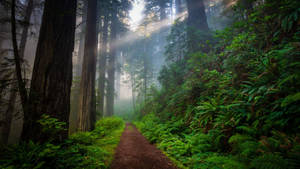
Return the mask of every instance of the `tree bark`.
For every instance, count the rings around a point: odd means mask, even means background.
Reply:
[[[78,117],[79,105],[80,87],[80,83],[79,79],[81,78],[82,68],[82,59],[84,55],[84,51],[85,35],[86,28],[87,10],[87,2],[86,0],[82,0],[83,5],[82,10],[82,20],[81,27],[79,47],[77,55],[77,63],[75,71],[75,77],[76,81],[74,82],[73,80],[73,86],[74,84],[73,90],[71,96],[72,94],[71,106],[71,110],[69,119],[70,123],[69,130],[69,134],[70,134],[74,133],[77,129],[78,125],[77,121]]]
[[[78,63],[76,71],[76,76],[80,77],[82,72],[82,59],[84,55],[84,48],[85,38],[86,28],[87,12],[87,1],[85,0],[83,0],[83,6],[82,21],[80,37],[79,47],[78,52]]]
[[[144,55],[143,60],[143,71],[144,87],[143,91],[144,93],[144,101],[146,104],[147,96],[148,80],[148,61],[146,47],[146,43],[147,39],[146,38],[144,39],[143,50]]]
[[[34,5],[34,4],[33,0],[28,0],[28,2],[25,14],[24,21],[24,25],[25,23],[22,33],[20,43],[20,47],[19,51],[20,55],[20,58],[23,59],[24,57],[25,50],[27,39],[30,23],[30,19],[33,11]]]
[[[99,69],[98,88],[99,93],[98,102],[98,110],[102,117],[104,114],[104,106],[105,88],[105,83],[106,79],[105,75],[106,71],[107,53],[107,49],[108,33],[108,27],[109,25],[108,20],[108,16],[109,15],[105,14],[104,21],[103,31],[102,42],[101,47],[102,45],[101,52],[99,62]]]
[[[177,15],[182,13],[183,12],[182,1],[183,0],[176,0],[176,13]]]
[[[192,27],[196,29],[198,29],[202,31],[207,31],[209,30],[206,16],[205,12],[205,8],[203,0],[187,0],[188,16],[187,23],[188,21],[188,26]]]
[[[130,77],[131,76],[130,80],[131,78],[131,85],[132,99],[132,103],[133,109],[135,112],[136,108],[135,101],[136,103],[135,94],[135,80],[134,73],[131,73]]]
[[[95,120],[94,118],[96,113],[95,94],[95,79],[96,67],[97,45],[97,37],[98,39],[97,32],[97,0],[89,0],[88,2],[87,21],[86,30],[85,43],[84,54],[80,87],[79,109],[78,116],[78,131],[89,131],[93,129]]]
[[[9,102],[5,115],[5,119],[4,124],[2,130],[2,143],[7,144],[11,127],[12,120],[15,107],[15,103],[16,101],[18,84],[17,84],[12,85],[12,86],[9,98]],[[28,1],[25,13],[24,22],[25,24],[23,28],[21,37],[20,44],[19,55],[21,64],[24,57],[25,46],[27,41],[27,37],[30,24],[30,20],[33,9],[33,0],[28,0]],[[17,77],[15,76],[12,78],[14,79]]]
[[[108,62],[108,66],[107,70],[108,74],[107,96],[106,95],[107,101],[106,112],[108,116],[112,116],[114,113],[114,96],[115,88],[114,90],[115,84],[115,67],[116,49],[115,43],[117,32],[117,14],[117,10],[112,12],[112,18],[111,31],[110,50],[110,54]]]
[[[56,141],[60,141],[68,136],[68,122],[70,107],[70,97],[72,78],[72,54],[74,47],[74,42],[76,18],[76,0],[45,0],[44,10],[37,48],[32,76],[29,100],[29,107],[28,111],[24,111],[24,122],[22,136],[23,140],[31,140],[43,142],[49,140],[52,136]],[[66,122],[66,130],[61,131],[53,136],[47,133],[43,132],[42,127],[38,122],[38,121],[44,113],[45,114],[57,119],[61,122]]]
[[[21,63],[21,59],[22,59],[19,54],[16,33],[16,22],[15,13],[16,1],[14,0],[12,0],[11,9],[11,28],[12,40],[14,56],[15,66],[16,71],[17,85],[21,98],[21,102],[24,112],[28,110],[28,106],[27,104],[28,98],[25,83],[23,80],[22,74]],[[13,112],[10,112],[11,105],[8,106],[8,111],[5,118],[6,121],[5,122],[3,137],[4,141],[2,142],[7,143],[10,130],[11,122],[13,116],[12,115]],[[12,95],[14,96],[10,96],[10,100],[11,98],[16,96]]]
[[[187,0],[187,5],[188,13],[187,24],[188,28],[187,32],[188,44],[188,48],[189,52],[193,52],[197,51],[208,52],[208,45],[207,47],[205,41],[209,39],[209,31],[206,14],[205,12],[205,8],[203,0]],[[199,44],[201,43],[202,45]]]
[[[120,47],[117,52],[115,53],[117,53],[116,64],[115,79],[115,91],[116,95],[115,96],[115,100],[119,100],[120,98],[120,97],[121,91],[120,93],[121,85],[121,67],[122,63],[121,62],[121,58],[123,53],[124,52],[120,50]],[[120,37],[118,37],[118,40],[120,40]]]
[[[166,2],[164,0],[160,0],[159,3],[160,10],[159,8],[160,16],[160,20],[162,20],[166,19]]]

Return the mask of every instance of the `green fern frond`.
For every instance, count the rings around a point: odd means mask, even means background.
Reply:
[[[232,136],[231,136],[228,142],[231,143],[241,143],[245,141],[250,141],[254,139],[250,136],[249,135],[245,135],[237,134]]]
[[[275,154],[267,154],[260,156],[252,161],[250,165],[252,167],[250,168],[261,169],[287,169],[289,168],[288,161],[284,159],[284,158],[279,155]]]
[[[230,157],[220,156],[214,156],[207,158],[205,161],[211,164],[211,166],[213,166],[220,169],[246,169],[246,166],[242,163],[236,160],[232,157],[228,156]]]
[[[300,100],[300,92],[297,93],[289,95],[288,96],[284,98],[283,102],[281,104],[282,107],[285,107],[292,103],[296,102]]]
[[[257,132],[257,129],[254,128],[249,126],[239,126],[236,128],[237,130],[242,132],[253,136],[257,134],[258,130]]]

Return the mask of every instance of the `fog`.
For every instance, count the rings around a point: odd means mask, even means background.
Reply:
[[[149,1],[141,0],[131,0],[129,5],[124,5],[119,7],[121,12],[118,16],[119,18],[118,23],[119,29],[115,39],[111,39],[112,27],[112,20],[108,21],[106,49],[106,66],[109,68],[110,51],[114,50],[116,54],[115,59],[114,100],[115,114],[122,114],[122,107],[126,104],[126,113],[134,111],[135,107],[147,100],[149,94],[149,90],[161,88],[158,79],[159,73],[164,65],[168,62],[166,54],[166,47],[172,43],[168,38],[174,25],[185,21],[188,15],[187,8],[184,0],[180,8],[182,12],[176,11],[180,9],[176,5],[175,0],[167,2],[164,8],[165,17],[161,15],[160,9],[155,3],[153,7],[149,7]],[[13,90],[11,84],[3,82],[9,82],[16,83],[15,79],[12,79],[15,70],[11,62],[13,58],[10,31],[10,10],[3,1],[0,5],[1,17],[2,24],[0,28],[0,59],[1,65],[10,65],[7,70],[7,66],[2,66],[0,74],[1,82],[1,100],[0,105],[2,109],[0,113],[0,118],[4,120],[7,107],[9,100],[9,96]],[[82,0],[79,0],[77,8],[75,38],[73,56],[73,80],[71,92],[71,108],[70,125],[75,124],[77,117],[79,90],[82,76],[81,75],[85,49],[84,48],[86,29],[87,16],[86,6]],[[25,46],[23,72],[27,90],[29,91],[39,34],[42,18],[44,6],[44,0],[36,0],[30,20],[27,41]],[[216,0],[210,1],[206,0],[205,5],[208,24],[211,30],[223,29],[230,21],[229,17],[231,12],[226,9],[236,2],[230,0],[224,4],[225,0]],[[107,95],[107,82],[109,78],[107,71],[105,74],[105,79],[99,79],[101,69],[99,61],[103,54],[103,39],[104,35],[102,30],[105,26],[104,13],[97,22],[99,28],[98,43],[97,66],[95,75],[96,82],[95,87],[96,95],[95,93],[96,100],[103,100],[106,105],[108,98],[99,99],[100,95],[99,90],[99,82],[104,80],[106,86],[104,90],[105,95]],[[23,114],[21,109],[19,96],[17,96],[15,110],[14,108],[12,124],[14,132],[11,132],[11,142],[15,142],[19,138],[22,126]],[[21,20],[24,17],[27,1],[22,0],[16,17]],[[23,28],[21,24],[17,24],[17,40],[20,41]],[[102,112],[97,110],[99,114],[105,115],[106,109]],[[111,19],[111,14],[107,14],[107,18]],[[180,31],[185,32],[184,26]]]
[[[145,68],[141,67],[142,62],[148,61],[147,70],[152,72],[145,76],[147,76],[149,83],[147,87],[148,89],[152,86],[159,88],[160,84],[157,80],[160,70],[166,61],[165,51],[166,53],[167,38],[175,22],[183,21],[188,17],[187,8],[184,4],[180,7],[184,10],[179,14],[176,10],[175,0],[166,10],[167,15],[165,19],[161,21],[154,13],[145,10],[146,2],[143,0],[134,0],[132,9],[129,12],[130,20],[128,25],[129,29],[127,32],[115,41],[113,47],[120,48],[131,48],[130,50],[140,51],[140,53],[128,52],[124,59],[124,65],[121,65],[121,78],[120,87],[117,87],[119,96],[116,102],[116,107],[120,106],[120,100],[130,100],[135,102],[139,102],[138,100],[142,98],[141,93],[142,92],[141,85],[146,82],[143,80],[135,86],[132,82],[133,79],[142,78],[136,73],[130,74],[127,69],[130,67],[139,71],[143,71]],[[225,7],[222,0],[215,0],[213,1],[205,1],[207,18],[210,29],[215,30],[224,28],[230,20],[224,13],[224,11],[236,2],[231,0]],[[138,46],[142,43],[147,44],[143,46]],[[118,112],[119,115],[121,112]]]

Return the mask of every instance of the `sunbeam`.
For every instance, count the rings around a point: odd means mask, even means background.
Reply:
[[[176,15],[174,19],[174,20],[169,21],[171,20],[168,18],[162,21],[155,22],[151,22],[145,26],[136,25],[141,27],[139,27],[139,29],[134,30],[136,31],[126,33],[124,36],[122,36],[114,41],[113,42],[111,46],[117,48],[125,44],[141,39],[159,31],[163,29],[172,25],[174,21],[175,20],[180,19],[178,20],[182,20],[187,17],[187,11],[185,11],[181,13]]]

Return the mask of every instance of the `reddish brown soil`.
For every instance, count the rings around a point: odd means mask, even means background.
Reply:
[[[167,157],[159,150],[153,145],[149,143],[146,139],[134,126],[130,124],[126,124],[125,130],[121,137],[121,139],[116,151],[115,157],[111,165],[111,169],[177,169]]]

